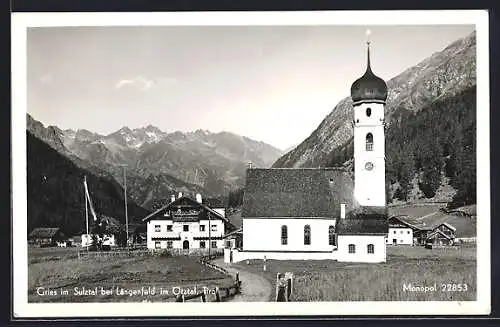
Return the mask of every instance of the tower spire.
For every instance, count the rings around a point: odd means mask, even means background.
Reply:
[[[367,40],[366,42],[367,46],[367,71],[371,72],[370,57],[370,42],[371,44],[370,37],[371,32],[368,28],[366,32]]]

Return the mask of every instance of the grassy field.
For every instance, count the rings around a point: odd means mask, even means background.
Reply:
[[[29,248],[28,257],[28,302],[112,302],[173,301],[177,292],[181,289],[192,292],[196,286],[196,292],[203,291],[203,287],[228,286],[232,280],[226,276],[197,262],[197,257],[138,256],[122,257],[103,257],[78,259],[77,248]],[[159,294],[161,288],[164,294]]]
[[[321,261],[283,261],[267,260],[265,273],[262,260],[251,260],[249,265],[243,262],[237,264],[242,268],[264,276],[275,286],[276,273],[293,272],[295,276],[294,281],[294,292],[291,300],[296,301],[427,301],[431,300],[440,301],[470,301],[476,299],[476,247],[462,247],[458,249],[434,249],[430,250],[420,247],[388,246],[388,259],[387,263],[373,264],[341,263],[327,260]],[[436,287],[437,289],[424,292],[404,290],[404,286],[418,286]],[[466,288],[462,285],[466,284],[467,291],[448,291],[446,284],[456,284],[455,288]],[[450,285],[451,290],[455,287]]]

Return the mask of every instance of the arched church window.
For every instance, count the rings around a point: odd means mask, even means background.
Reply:
[[[367,108],[366,111],[366,116],[369,117],[371,116],[371,108]]]
[[[367,247],[367,253],[369,254],[373,254],[374,252],[374,245],[372,244],[368,244]]]
[[[287,245],[288,234],[287,231],[287,227],[286,225],[282,225],[281,228],[281,244],[283,245]]]
[[[353,244],[349,244],[348,247],[348,253],[355,253],[355,245]]]
[[[366,136],[366,151],[372,151],[373,149],[373,137],[372,133],[368,133]]]
[[[329,240],[329,245],[335,245],[335,229],[333,225],[330,225],[328,230]]]
[[[310,225],[305,225],[304,228],[304,245],[310,245],[311,241],[311,234]]]

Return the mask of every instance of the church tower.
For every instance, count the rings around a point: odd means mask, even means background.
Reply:
[[[354,171],[355,175],[354,180],[354,195],[358,203],[362,206],[375,206],[377,207],[386,206],[385,173],[385,146],[384,123],[384,111],[387,94],[387,86],[384,80],[375,75],[371,70],[370,59],[370,42],[368,39],[367,44],[367,64],[366,71],[363,76],[356,80],[351,87],[351,97],[353,102],[354,120]]]

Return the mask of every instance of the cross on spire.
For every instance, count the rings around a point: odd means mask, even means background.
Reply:
[[[367,71],[371,71],[370,58],[370,42],[371,44],[370,38],[371,32],[368,28],[366,32],[367,42],[366,40],[367,46]]]

